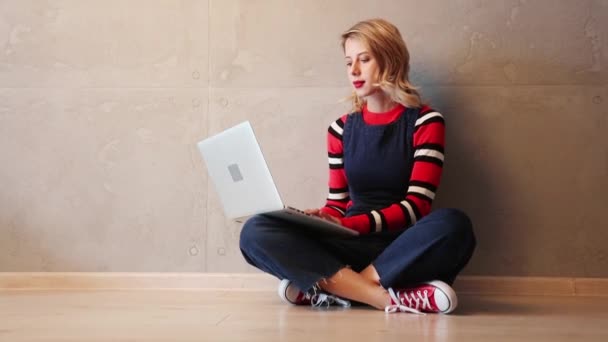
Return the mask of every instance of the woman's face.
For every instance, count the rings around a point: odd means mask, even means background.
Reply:
[[[380,88],[376,87],[373,87],[372,84],[377,82],[379,68],[375,59],[364,44],[359,39],[353,38],[348,38],[345,43],[345,60],[347,67],[347,75],[355,91],[360,98],[364,98],[376,92]]]

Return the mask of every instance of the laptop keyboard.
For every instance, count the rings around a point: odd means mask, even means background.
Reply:
[[[314,215],[307,213],[299,209],[288,206],[287,208],[298,212],[305,215],[313,217],[315,217]]]

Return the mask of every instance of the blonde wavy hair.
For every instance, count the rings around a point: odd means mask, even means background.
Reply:
[[[397,27],[385,20],[377,18],[359,22],[341,35],[341,45],[344,52],[347,39],[352,38],[360,40],[368,49],[377,62],[379,67],[378,84],[373,84],[389,95],[392,100],[409,108],[418,108],[423,105],[420,93],[409,81],[410,57],[407,47]],[[353,112],[361,111],[364,101],[354,92],[343,101],[352,101]]]

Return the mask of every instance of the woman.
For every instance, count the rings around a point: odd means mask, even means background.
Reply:
[[[457,307],[457,297],[450,285],[469,260],[476,244],[470,220],[464,213],[455,209],[442,209],[431,212],[431,204],[440,181],[444,157],[445,128],[443,116],[422,103],[419,93],[409,82],[409,53],[398,29],[386,20],[374,19],[357,23],[341,36],[348,77],[355,89],[352,95],[353,111],[330,124],[327,135],[329,163],[329,195],[325,206],[308,212],[360,232],[360,236],[321,238],[305,234],[303,229],[288,229],[286,221],[261,215],[255,216],[246,222],[241,233],[240,246],[245,259],[252,265],[281,279],[279,294],[282,299],[293,304],[330,305],[350,306],[350,300],[390,312],[426,312],[449,313]]]

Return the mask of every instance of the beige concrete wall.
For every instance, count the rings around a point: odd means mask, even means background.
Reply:
[[[243,262],[238,249],[239,224],[226,222],[194,142],[247,118],[252,121],[284,199],[300,207],[320,206],[326,194],[325,127],[348,107],[336,101],[349,93],[338,35],[358,20],[382,16],[399,26],[412,52],[412,80],[447,119],[448,133],[445,174],[435,207],[455,206],[465,209],[473,218],[480,246],[465,273],[488,275],[608,276],[608,222],[603,212],[608,202],[608,23],[608,1],[514,1],[301,1],[193,0],[67,1],[3,0],[0,5],[0,271],[183,271],[238,272],[254,270]]]

